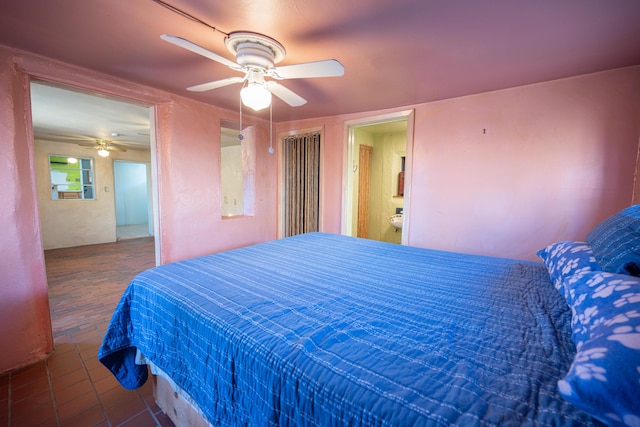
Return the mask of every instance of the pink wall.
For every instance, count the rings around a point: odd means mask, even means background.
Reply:
[[[276,238],[276,155],[268,155],[268,124],[257,122],[255,194],[254,215],[222,219],[220,197],[220,121],[220,109],[200,103],[183,100],[181,105],[175,102],[161,104],[158,108],[158,124],[157,158],[160,194],[159,209],[163,247],[161,252],[163,263],[266,241]],[[238,121],[238,117],[225,111],[223,119]]]
[[[25,118],[30,116],[23,88],[28,87],[26,76],[17,69],[9,58],[0,51],[0,127],[0,198],[3,204],[0,213],[0,309],[0,373],[12,368],[28,364],[41,359],[52,350],[53,342],[51,330],[43,252],[38,222],[33,162],[34,152],[33,145],[24,142],[32,135],[25,123]]]
[[[158,187],[160,231],[158,238],[162,263],[246,245],[276,238],[276,156],[268,154],[268,123],[248,117],[244,118],[245,125],[254,125],[259,139],[256,148],[255,216],[222,220],[219,201],[220,119],[238,121],[237,113],[223,110],[152,88],[139,85],[27,53],[0,46],[0,93],[9,95],[0,98],[0,177],[3,206],[0,214],[0,285],[0,373],[31,363],[44,357],[52,348],[52,341],[45,269],[35,189],[32,134],[27,104],[29,76],[156,106],[158,175],[153,178]]]
[[[552,242],[565,239],[582,240],[595,224],[612,213],[631,204],[640,127],[640,67],[633,67],[428,104],[416,110],[416,141],[414,151],[413,199],[412,218],[422,218],[410,224],[411,244],[444,249],[535,260],[536,250]]]
[[[598,220],[631,203],[640,117],[640,66],[540,84],[415,106],[413,165],[409,241],[410,245],[532,259],[537,248],[556,240],[582,237]],[[255,216],[222,220],[219,212],[219,120],[237,120],[237,114],[160,91],[22,52],[0,47],[0,93],[9,94],[0,100],[0,177],[3,205],[0,215],[0,305],[0,373],[31,362],[51,351],[51,337],[46,292],[46,284],[33,172],[33,144],[24,100],[28,91],[28,76],[34,76],[156,106],[157,136],[156,156],[160,230],[158,234],[162,263],[276,238],[277,204],[277,155],[268,155],[268,123],[246,117],[257,128]],[[341,232],[345,121],[393,111],[389,110],[277,124],[277,133],[319,127],[323,129],[321,228],[325,231]]]
[[[415,106],[414,147],[411,155],[413,164],[408,241],[409,245],[472,253],[536,260],[535,251],[551,242],[567,239],[581,240],[598,221],[631,203],[640,129],[640,67],[627,68]],[[343,142],[345,121],[389,112],[376,111],[353,115],[278,124],[278,133],[324,125],[323,212],[323,231],[339,232],[342,207]]]

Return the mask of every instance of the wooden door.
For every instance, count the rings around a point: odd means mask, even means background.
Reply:
[[[360,145],[359,154],[359,175],[358,196],[357,237],[368,238],[369,216],[370,192],[370,161],[372,150],[372,146]]]

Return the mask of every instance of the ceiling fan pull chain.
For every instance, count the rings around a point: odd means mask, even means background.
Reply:
[[[269,129],[269,142],[270,142],[268,151],[270,155],[274,153],[273,142],[272,138],[273,136],[273,129],[272,122],[273,124],[272,115],[273,103],[271,103],[269,107],[270,112]]]
[[[242,115],[242,101],[240,98],[239,107],[239,112],[240,120],[239,118],[240,124],[239,129],[238,140],[242,141],[244,137],[243,134]]]

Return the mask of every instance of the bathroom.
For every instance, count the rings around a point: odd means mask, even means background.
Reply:
[[[351,235],[393,243],[401,243],[402,235],[402,218],[396,215],[401,214],[404,206],[404,172],[407,144],[407,120],[397,120],[391,122],[358,126],[353,128],[352,175],[352,196]]]

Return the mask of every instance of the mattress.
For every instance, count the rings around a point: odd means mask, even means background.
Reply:
[[[567,372],[576,350],[571,339],[571,312],[541,263],[430,250],[324,233],[310,233],[156,267],[139,274],[129,285],[115,311],[99,352],[99,358],[125,388],[139,388],[147,379],[147,366],[136,364],[136,353],[141,353],[174,382],[213,425],[309,426],[582,425],[600,425],[586,414],[569,404],[557,392],[557,382]]]

